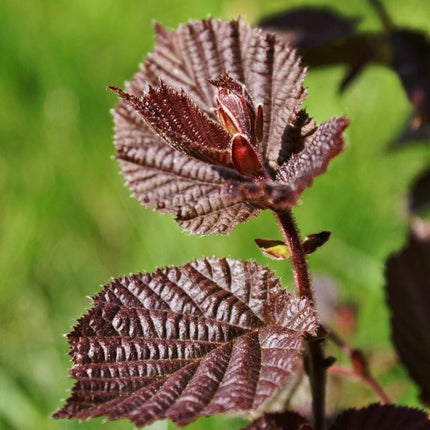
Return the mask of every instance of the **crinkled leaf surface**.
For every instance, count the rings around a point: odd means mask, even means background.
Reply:
[[[374,404],[362,409],[350,409],[343,412],[336,418],[334,423],[330,428],[330,430],[394,430],[430,430],[430,422],[426,413],[420,410],[392,405],[386,405]]]
[[[430,227],[427,223],[427,231],[420,237],[415,233],[411,233],[407,246],[399,253],[390,257],[386,267],[386,289],[388,304],[391,311],[391,320],[392,338],[398,353],[409,373],[421,389],[421,399],[430,405],[430,295]]]
[[[156,26],[158,38],[154,52],[148,56],[141,69],[126,87],[127,93],[120,92],[122,100],[115,111],[115,142],[122,170],[128,186],[144,205],[155,207],[160,211],[175,214],[178,222],[188,231],[201,234],[228,233],[240,222],[248,221],[265,207],[280,211],[288,209],[296,203],[305,186],[313,181],[308,176],[322,173],[330,158],[343,148],[343,137],[338,133],[331,137],[333,150],[324,153],[316,138],[329,139],[327,125],[319,134],[315,124],[301,108],[306,93],[302,86],[306,71],[293,51],[273,36],[252,28],[239,21],[224,21],[208,19],[184,25],[171,32]],[[266,170],[265,180],[257,183],[239,173],[231,164],[231,144],[215,113],[217,89],[211,82],[226,74],[245,87],[250,101],[263,112],[262,138],[256,140],[256,148]],[[302,168],[297,176],[297,159],[290,166],[295,168],[294,173],[288,174],[288,163],[292,155],[307,150],[305,157],[311,157],[313,165],[309,170]],[[347,124],[343,118],[330,123],[343,129]],[[324,169],[315,169],[316,158]],[[281,165],[282,175],[275,175]]]
[[[301,152],[292,155],[290,159],[280,168],[277,174],[277,179],[281,182],[288,184],[300,195],[304,188],[312,184],[314,177],[318,176],[326,171],[329,160],[339,153],[343,148],[343,144],[342,133],[349,123],[348,118],[334,118],[319,127],[308,144]]]
[[[112,281],[94,299],[94,305],[68,336],[73,362],[72,375],[77,381],[65,406],[55,414],[56,418],[86,418],[106,415],[111,419],[128,418],[138,425],[144,425],[158,419],[170,418],[181,426],[201,416],[225,412],[241,412],[257,409],[281,387],[292,372],[302,351],[302,336],[308,332],[314,332],[317,325],[312,308],[305,299],[293,297],[281,289],[279,282],[269,270],[254,263],[223,259],[204,259],[178,267],[160,269],[154,273],[134,275]]]

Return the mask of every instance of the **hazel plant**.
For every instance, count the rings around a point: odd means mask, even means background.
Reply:
[[[288,294],[270,270],[251,261],[209,258],[194,261],[183,266],[159,269],[153,273],[138,274],[114,280],[93,298],[93,306],[68,335],[73,363],[72,375],[76,380],[71,396],[54,417],[85,419],[104,415],[111,419],[127,418],[140,427],[159,419],[169,419],[182,426],[202,416],[225,413],[255,418],[248,429],[323,429],[326,424],[324,403],[326,369],[333,361],[324,355],[323,344],[328,332],[318,321],[306,256],[328,239],[328,231],[300,239],[291,211],[302,193],[344,147],[343,133],[349,122],[346,117],[333,118],[318,126],[302,107],[306,94],[303,84],[305,71],[294,51],[271,35],[245,25],[242,21],[225,21],[209,19],[181,26],[173,32],[156,25],[157,45],[124,91],[111,87],[122,98],[114,113],[117,157],[128,186],[143,205],[175,215],[176,221],[188,232],[197,234],[228,233],[238,224],[249,220],[265,209],[273,211],[285,241],[257,241],[264,252],[291,260],[298,294]],[[348,410],[335,418],[331,428],[350,428],[347,423],[384,417],[411,425],[427,421],[422,412],[389,406],[374,405],[361,411]],[[285,399],[290,397],[304,368],[309,377],[312,399],[312,417],[304,417],[289,409]]]

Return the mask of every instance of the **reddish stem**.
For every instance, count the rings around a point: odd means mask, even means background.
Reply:
[[[312,290],[306,255],[303,249],[301,239],[293,217],[290,211],[288,211],[281,213],[276,213],[277,220],[280,226],[285,242],[289,248],[291,254],[291,258],[296,286],[300,295],[300,296],[308,298],[313,303],[314,303]]]
[[[326,366],[321,337],[315,338],[307,338],[305,345],[306,350],[305,361],[305,367],[307,371],[310,382],[312,394],[312,404],[314,424],[315,430],[324,430],[325,420],[325,398],[326,376]],[[286,244],[289,247],[296,286],[300,295],[307,298],[314,305],[313,293],[311,286],[311,282],[306,255],[303,249],[299,233],[290,210],[285,212],[275,214]]]

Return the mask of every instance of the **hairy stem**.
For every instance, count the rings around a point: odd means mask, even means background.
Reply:
[[[338,366],[333,366],[329,369],[334,373],[341,374],[344,376],[350,376],[359,379],[367,385],[379,398],[382,404],[390,404],[391,402],[389,398],[377,381],[372,375],[370,371],[369,364],[366,357],[362,351],[351,347],[334,331],[329,331],[329,337],[344,353],[350,360],[353,367],[351,369]]]
[[[276,214],[277,220],[280,226],[285,242],[289,248],[291,255],[291,260],[293,268],[295,281],[300,296],[308,298],[313,304],[313,295],[307,260],[301,243],[301,239],[293,217],[290,210],[285,212]]]
[[[320,336],[306,339],[306,345],[305,366],[309,377],[312,394],[312,405],[314,425],[315,430],[323,430],[325,418],[325,397],[326,375],[326,367],[324,353]],[[276,213],[276,217],[283,235],[285,242],[289,248],[296,286],[300,296],[308,298],[314,305],[313,291],[312,293],[311,282],[306,255],[303,249],[300,236],[293,217],[291,211],[288,211],[280,213]]]

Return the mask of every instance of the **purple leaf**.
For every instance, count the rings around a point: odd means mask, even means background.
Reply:
[[[421,237],[415,232],[410,233],[409,242],[405,248],[399,253],[390,257],[387,262],[386,271],[386,287],[388,304],[391,311],[391,320],[392,338],[398,353],[413,380],[417,383],[421,391],[421,400],[430,405],[430,374],[429,370],[430,354],[430,224],[426,223]]]
[[[123,118],[125,107],[119,105],[116,115],[116,140],[119,161],[128,186],[132,189],[134,196],[146,206],[156,207],[160,212],[171,213],[175,214],[177,220],[185,230],[195,233],[208,234],[216,232],[221,233],[229,233],[238,223],[248,221],[258,214],[259,210],[247,204],[240,198],[231,198],[227,194],[229,184],[241,183],[245,179],[232,171],[220,168],[216,169],[210,165],[194,159],[171,148],[147,130],[139,117],[135,126],[129,120]]]
[[[257,215],[260,209],[267,208],[277,211],[285,211],[295,204],[306,185],[311,183],[312,175],[322,173],[315,167],[318,162],[325,167],[328,161],[342,146],[342,136],[330,136],[326,125],[318,134],[316,124],[303,112],[302,105],[306,93],[302,86],[306,71],[293,51],[273,36],[251,28],[240,21],[209,20],[185,24],[172,33],[156,26],[158,38],[155,50],[146,60],[141,69],[127,86],[127,92],[115,89],[123,99],[115,111],[115,141],[121,166],[127,183],[141,202],[147,206],[154,206],[160,211],[175,214],[179,223],[188,231],[201,234],[228,233],[240,222],[246,221]],[[304,153],[315,142],[315,137],[336,142],[339,147],[328,155],[320,151],[312,151],[313,167],[308,169],[308,178],[298,184],[294,170],[292,184],[276,173],[282,164],[283,174],[288,179],[291,155]]]
[[[334,423],[329,430],[368,430],[372,429],[385,430],[430,430],[430,422],[426,413],[417,409],[413,409],[399,406],[374,404],[362,409],[350,409],[343,412],[336,418]]]
[[[287,411],[279,413],[266,413],[261,417],[255,420],[242,430],[304,430],[304,425],[308,423],[307,419],[295,412],[291,411]]]
[[[55,418],[87,418],[106,415],[111,419],[128,418],[140,427],[158,419],[169,418],[182,426],[201,416],[227,412],[241,413],[257,409],[279,389],[283,387],[286,379],[294,370],[303,351],[303,334],[316,332],[317,324],[312,307],[305,299],[293,297],[281,289],[279,282],[268,269],[254,263],[223,259],[204,259],[178,267],[160,269],[154,273],[133,275],[112,281],[94,299],[94,305],[68,336],[73,363],[72,374],[77,381],[65,406],[55,414]]]

